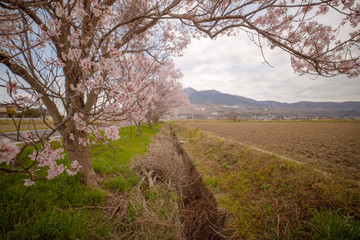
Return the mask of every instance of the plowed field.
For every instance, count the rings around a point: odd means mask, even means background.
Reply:
[[[284,156],[301,162],[323,171],[334,174],[338,174],[348,179],[360,181],[360,123],[356,122],[264,122],[260,123],[201,123],[189,124],[190,126],[214,133],[215,135],[230,139],[248,146],[252,146]]]

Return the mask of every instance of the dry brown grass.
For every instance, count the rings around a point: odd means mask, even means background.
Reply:
[[[22,120],[21,126],[20,127],[20,131],[32,130],[39,129],[45,129],[50,128],[41,120]],[[6,132],[17,131],[17,127],[15,125],[12,121],[13,120],[4,120],[0,119],[0,132]],[[54,127],[53,122],[52,120],[47,120],[47,122],[50,126]],[[19,121],[17,119],[16,121],[17,125]]]
[[[102,209],[102,213],[108,224],[111,229],[111,237],[108,239],[147,239],[151,240],[164,239],[172,239],[180,240],[185,239],[182,232],[183,226],[180,220],[180,215],[178,205],[179,195],[171,180],[172,171],[167,171],[175,166],[176,157],[172,156],[167,148],[169,144],[160,133],[152,141],[146,155],[137,157],[130,166],[139,176],[139,180],[137,185],[125,191],[117,190],[111,192],[107,198],[105,206]],[[165,147],[160,147],[166,145]]]
[[[169,137],[162,134],[159,134],[153,142],[148,149],[147,155],[145,157],[137,159],[131,166],[134,170],[135,169],[146,178],[150,187],[157,183],[162,183],[172,185],[176,183],[185,182],[184,178],[187,176],[183,161],[181,156],[176,153],[176,149],[174,147],[171,143],[171,139]]]
[[[146,191],[155,192],[161,192],[165,194],[171,193],[172,197],[176,196],[176,201],[170,204],[173,211],[167,210],[171,216],[172,222],[167,222],[167,226],[170,224],[175,224],[177,231],[175,231],[177,239],[183,238],[190,239],[226,239],[223,235],[227,233],[223,231],[222,226],[224,222],[224,213],[217,210],[216,205],[216,201],[202,183],[201,177],[194,167],[188,156],[184,156],[185,153],[181,152],[181,146],[170,136],[168,132],[164,132],[158,135],[149,148],[146,156],[135,161],[132,166],[142,177],[140,184],[146,180],[147,184]],[[145,214],[140,218],[136,218],[136,222],[146,216],[146,219],[140,221],[143,223],[148,222],[160,224],[163,220],[158,218],[152,214]],[[148,208],[150,204],[140,204],[141,208]],[[166,206],[161,203],[157,203],[153,206]],[[137,195],[137,203],[141,199],[141,195]],[[144,236],[151,233],[145,230]],[[172,220],[177,219],[176,225]],[[144,232],[143,228],[137,231]],[[166,238],[157,238],[161,240]],[[147,235],[146,239],[150,239]],[[154,207],[149,208],[154,210]]]
[[[137,186],[129,193],[127,215],[125,228],[121,229],[120,239],[185,239],[183,235],[183,226],[180,220],[180,215],[178,205],[179,195],[176,189],[177,173],[181,172],[181,158],[173,152],[173,148],[167,137],[162,132],[155,137],[149,147],[146,156],[138,158],[129,166],[141,176]]]

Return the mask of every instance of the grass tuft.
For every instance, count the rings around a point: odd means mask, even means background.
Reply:
[[[306,224],[310,230],[309,238],[314,240],[317,239],[342,239],[355,240],[360,239],[360,221],[351,216],[345,211],[341,209],[337,210],[326,210],[321,212],[317,211],[307,224]]]
[[[132,188],[132,187],[136,186],[138,179],[137,175],[132,175],[129,177],[125,177],[121,175],[119,176],[106,182],[105,185],[108,188],[114,190],[120,190],[118,191],[126,192]]]

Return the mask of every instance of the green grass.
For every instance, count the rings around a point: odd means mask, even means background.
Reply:
[[[129,169],[128,166],[132,159],[138,155],[143,155],[146,153],[147,147],[150,142],[151,137],[157,133],[161,126],[160,124],[153,126],[153,129],[150,129],[144,125],[142,125],[142,137],[139,137],[137,130],[135,126],[131,127],[127,127],[120,130],[120,139],[111,143],[111,146],[117,151],[114,151],[106,146],[93,149],[92,152],[93,156],[92,161],[93,167],[96,172],[102,175],[106,174],[121,173],[129,173]],[[101,152],[105,150],[108,151]]]
[[[128,177],[121,175],[113,179],[106,181],[105,185],[106,187],[106,188],[114,190],[119,190],[123,192],[127,192],[128,191],[133,187],[137,185],[138,177],[137,175],[133,174]]]
[[[70,176],[63,174],[51,180],[38,180],[35,186],[25,187],[23,179],[28,177],[23,174],[8,174],[0,171],[0,239],[98,239],[109,238],[114,231],[118,231],[119,223],[108,219],[108,209],[103,210],[107,196],[111,195],[110,191],[119,192],[126,192],[137,184],[137,176],[130,170],[128,166],[132,159],[139,154],[145,154],[147,146],[150,142],[150,138],[158,132],[160,126],[154,126],[153,131],[143,126],[143,138],[138,137],[135,127],[130,139],[131,127],[125,128],[120,131],[121,138],[111,144],[118,151],[107,150],[93,157],[93,164],[95,171],[104,176],[105,180],[103,186],[106,190],[86,186],[83,179],[80,175]],[[33,151],[29,147],[23,154],[23,161],[27,163],[26,157]],[[69,165],[69,160],[67,156],[60,162]],[[40,176],[46,174],[46,169],[43,169],[36,174]]]
[[[322,239],[336,239],[336,232],[345,233],[346,229],[337,230],[336,226],[340,225],[347,226],[350,221],[345,216],[349,216],[350,219],[359,218],[360,198],[360,193],[358,184],[334,177],[327,177],[312,170],[311,168],[281,159],[274,155],[261,153],[227,140],[219,139],[196,129],[179,125],[175,127],[181,139],[189,139],[184,145],[194,162],[202,177],[214,194],[218,201],[221,208],[226,209],[230,217],[227,222],[227,227],[235,229],[237,234],[236,238],[245,239],[317,239],[317,236],[325,236],[324,232],[330,225],[330,238]],[[324,213],[338,211],[345,208],[344,215],[334,220]],[[360,223],[352,221],[351,229],[358,227]],[[317,218],[317,212],[322,214]]]
[[[0,239],[69,239],[92,235],[88,229],[92,229],[95,224],[93,217],[89,215],[87,209],[73,210],[76,206],[100,205],[106,193],[98,189],[89,188],[83,184],[80,176],[73,176],[61,175],[52,180],[44,181],[38,181],[36,185],[31,187],[25,187],[23,184],[23,175],[16,175],[6,176],[2,173],[0,177],[2,187],[0,197],[0,207],[1,211],[0,218]]]
[[[313,240],[324,239],[328,240],[333,239],[342,239],[355,240],[360,239],[360,221],[351,216],[347,213],[341,209],[337,210],[328,210],[320,212],[316,212],[306,225],[310,231],[308,237]]]

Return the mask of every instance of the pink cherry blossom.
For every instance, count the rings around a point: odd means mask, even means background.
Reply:
[[[20,151],[16,144],[9,139],[7,138],[0,138],[0,163],[1,163],[5,162],[8,166],[13,160],[13,159]]]
[[[25,183],[24,182],[24,186],[32,186],[37,184],[32,180],[28,179],[24,179]]]
[[[120,137],[118,131],[118,127],[116,126],[108,126],[110,127],[105,127],[104,134],[105,132],[105,138],[106,136],[109,140],[114,141],[118,140]]]
[[[70,169],[66,169],[66,171],[68,175],[72,176],[76,175],[79,171],[81,167],[77,160],[74,160],[71,164],[71,165]]]
[[[70,139],[74,141],[75,141],[75,137],[73,133],[70,133],[69,136]]]
[[[34,137],[32,132],[25,132],[25,134],[24,138],[28,140],[34,139],[32,138]]]

